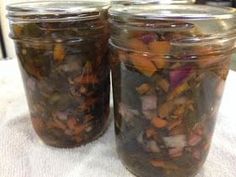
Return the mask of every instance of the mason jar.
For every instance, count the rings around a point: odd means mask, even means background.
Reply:
[[[118,155],[128,170],[139,177],[193,177],[203,165],[209,150],[216,121],[217,114],[229,68],[231,56],[235,48],[236,29],[235,22],[235,9],[194,5],[167,5],[141,4],[143,5],[114,6],[109,11],[112,32],[110,40],[110,59],[112,67],[112,76],[114,100],[115,129]]]
[[[109,35],[107,16],[107,10],[110,4],[99,2],[82,2],[74,1],[66,2],[42,1],[40,2],[31,2],[11,4],[7,8],[11,31],[10,36],[14,41],[28,102],[32,123],[35,130],[45,144],[57,147],[73,147],[87,143],[99,137],[106,129],[108,125],[109,103],[109,66],[107,56],[107,47]]]

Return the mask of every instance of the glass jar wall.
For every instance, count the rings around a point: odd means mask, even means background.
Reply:
[[[141,177],[190,177],[195,175],[203,165],[209,150],[225,81],[227,77],[231,56],[235,46],[235,10],[204,6],[192,5],[179,6],[175,5],[147,5],[116,6],[109,10],[112,33],[110,41],[114,100],[115,128],[118,153],[124,165],[134,174]]]

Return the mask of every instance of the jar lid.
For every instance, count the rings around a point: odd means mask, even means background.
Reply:
[[[94,1],[59,1],[54,1],[50,0],[52,1],[46,1],[28,2],[14,3],[7,6],[8,14],[8,18],[15,21],[20,20],[24,20],[24,18],[27,18],[27,21],[61,21],[68,20],[69,18],[70,21],[77,20],[84,20],[95,19],[99,17],[101,11],[109,8],[109,3],[107,2],[94,0]]]
[[[188,35],[184,35],[180,38],[175,39],[171,40],[171,44],[178,46],[183,46],[206,45],[212,44],[217,42],[218,43],[224,44],[228,42],[235,42],[236,38],[236,9],[232,8],[222,7],[218,7],[202,5],[175,5],[141,4],[135,5],[116,5],[109,9],[110,21],[113,27],[119,28],[120,30],[129,29],[134,31],[138,31],[167,32],[180,32],[184,33],[187,31],[195,30],[197,34]],[[111,38],[116,40],[116,36],[114,34]]]
[[[227,6],[231,7],[232,6],[232,2],[230,0],[226,1],[223,1],[220,0],[216,1],[207,1],[206,3],[207,5],[216,6],[226,6],[227,8]]]
[[[222,8],[209,6],[197,5],[164,5],[152,4],[148,3],[150,4],[143,4],[129,5],[127,6],[121,5],[114,6],[109,10],[109,14],[113,17],[122,17],[118,19],[121,19],[125,21],[135,19],[158,20],[202,20],[225,19],[231,19],[236,17],[236,9],[230,8]]]
[[[112,4],[121,4],[125,5],[136,4],[151,4],[149,3],[156,4],[191,4],[195,3],[196,0],[144,0],[146,1],[140,0],[112,0]]]

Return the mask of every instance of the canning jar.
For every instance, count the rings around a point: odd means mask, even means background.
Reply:
[[[124,165],[134,174],[141,177],[190,177],[195,175],[203,165],[209,150],[225,81],[228,73],[231,55],[235,47],[236,30],[235,25],[235,10],[231,9],[196,5],[143,5],[117,6],[109,10],[112,33],[110,41],[113,89],[114,99],[115,128],[118,153]]]
[[[11,4],[7,7],[11,30],[10,37],[14,40],[16,51],[19,61],[19,65],[24,83],[26,93],[33,126],[35,130],[44,143],[57,147],[74,147],[91,141],[99,137],[105,130],[108,125],[109,103],[109,66],[107,56],[107,47],[109,35],[107,15],[108,4],[100,2],[78,2],[74,1],[66,2],[44,1],[40,2],[31,2]]]

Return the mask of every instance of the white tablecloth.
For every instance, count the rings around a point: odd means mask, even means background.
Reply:
[[[0,150],[0,177],[133,177],[122,165],[118,158],[116,153],[113,129],[112,124],[104,136],[94,142],[82,147],[73,149],[60,149],[49,147],[41,143],[31,127],[26,101],[19,71],[15,60],[9,61],[0,61]],[[236,110],[236,72],[230,71],[220,112],[211,150],[204,167],[196,177],[236,177],[236,120],[235,116]]]

